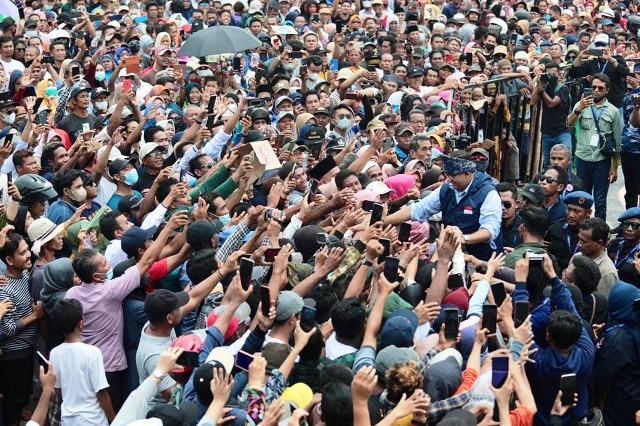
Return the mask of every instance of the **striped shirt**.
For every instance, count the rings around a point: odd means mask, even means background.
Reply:
[[[2,352],[0,359],[6,359],[10,352],[29,350],[33,348],[35,343],[37,332],[37,323],[35,322],[16,332],[16,326],[18,321],[32,314],[33,310],[32,305],[33,301],[29,289],[30,276],[28,271],[24,271],[21,278],[12,278],[7,276],[8,283],[6,287],[0,291],[0,301],[9,298],[14,306],[9,313],[3,317],[0,323],[3,339],[0,344],[0,348]]]

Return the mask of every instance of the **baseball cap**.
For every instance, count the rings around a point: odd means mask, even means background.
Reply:
[[[122,197],[118,202],[117,207],[118,211],[124,213],[128,213],[132,210],[140,207],[143,200],[139,197],[133,194],[129,194]]]
[[[401,123],[396,127],[395,132],[395,136],[401,135],[406,132],[410,132],[413,136],[415,133],[408,123]]]
[[[224,335],[224,340],[228,339],[235,334],[239,327],[240,321],[236,317],[232,317],[230,321],[226,331]],[[207,328],[213,326],[219,317],[219,315],[216,315],[214,311],[211,311],[206,319],[206,324]]]
[[[198,220],[190,224],[187,230],[186,237],[187,243],[193,246],[198,247],[206,243],[210,243],[214,235],[222,230],[223,225],[220,221]]]
[[[412,361],[419,362],[419,357],[413,349],[404,347],[400,348],[394,345],[390,345],[379,351],[375,359],[375,365],[376,371],[383,376],[387,370],[397,364],[412,360]]]
[[[323,114],[329,116],[330,116],[330,113],[328,109],[324,107],[318,107],[313,111],[313,115],[318,115]]]
[[[170,313],[174,310],[183,306],[190,301],[189,295],[185,291],[174,292],[164,289],[157,289],[146,296],[144,303],[144,311],[148,318],[152,323],[161,321]]]
[[[102,95],[108,96],[111,94],[106,89],[102,88],[97,88],[93,90],[92,89],[90,96],[92,100]]]
[[[526,184],[519,192],[519,194],[524,197],[535,203],[540,203],[544,201],[546,193],[544,189],[540,185],[536,184]]]
[[[324,142],[326,134],[326,130],[321,126],[314,124],[310,124],[308,125],[304,125],[300,131],[299,140],[300,141],[307,145],[312,145]]]
[[[148,419],[157,419],[161,420],[163,426],[186,426],[196,421],[200,416],[199,410],[194,401],[186,401],[176,406],[176,405],[167,403],[159,404],[149,410],[146,417]]]
[[[69,98],[72,99],[76,98],[80,93],[85,92],[91,92],[91,88],[88,87],[78,86],[72,89],[70,93]]]
[[[366,128],[366,131],[386,129],[386,125],[383,121],[376,119],[372,119],[368,124]]]
[[[296,383],[291,386],[287,387],[281,395],[281,399],[290,403],[294,405],[295,407],[304,409],[306,407],[310,404],[313,398],[313,391],[307,384],[303,383]]]
[[[280,113],[279,114],[275,121],[276,124],[283,119],[287,117],[289,117],[293,119],[295,119],[293,112],[289,111],[284,111]]]
[[[397,309],[388,317],[381,331],[380,336],[381,345],[385,347],[391,345],[395,345],[399,347],[409,347],[413,346],[414,334],[418,326],[418,317],[414,312],[408,309]]]
[[[276,316],[275,320],[280,321],[285,320],[296,314],[300,313],[304,305],[303,299],[296,293],[292,291],[283,291],[279,293],[276,306]]]
[[[609,36],[606,34],[598,34],[595,38],[594,37],[593,44],[597,46],[599,44],[601,44],[607,46],[609,43]]]
[[[142,160],[154,151],[158,149],[160,149],[164,150],[165,148],[154,142],[150,142],[146,143],[140,148],[139,155],[140,160]]]
[[[411,77],[422,76],[424,75],[424,70],[420,67],[410,67],[407,71],[407,77]]]
[[[120,150],[116,147],[112,147],[110,152],[109,153],[108,161],[111,162],[117,159],[118,158],[123,156]],[[108,147],[105,145],[99,149],[97,153],[97,157],[100,158],[106,149]]]
[[[251,318],[251,308],[247,302],[243,302],[243,303],[239,305],[234,312],[233,317],[237,318],[240,323],[248,323]],[[227,309],[228,305],[220,305],[213,310],[214,313],[219,316]]]
[[[129,157],[119,157],[111,162],[111,164],[109,164],[109,173],[112,177],[119,172],[124,169],[130,164],[134,164],[135,160]]]
[[[122,249],[128,257],[134,257],[138,249],[143,246],[146,241],[152,239],[157,230],[156,226],[146,229],[146,230],[136,226],[133,226],[124,233],[121,239],[121,247]]]
[[[293,103],[293,100],[288,96],[280,96],[275,100],[274,105],[276,107],[278,107],[282,102],[287,101],[291,103]],[[275,89],[274,92],[276,92]]]
[[[365,189],[373,192],[379,195],[382,195],[390,193],[395,191],[387,186],[384,182],[379,181],[375,181],[368,184]]]
[[[290,87],[289,83],[285,81],[281,81],[275,85],[273,89],[273,92],[274,94],[279,92],[283,90],[285,90],[288,92]]]

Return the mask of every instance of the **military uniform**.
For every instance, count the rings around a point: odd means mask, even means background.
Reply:
[[[619,279],[634,285],[640,288],[640,275],[635,268],[634,261],[640,257],[640,241],[627,241],[624,237],[620,237],[612,241],[608,249],[608,254],[615,266],[618,272]],[[621,223],[629,219],[636,219],[640,218],[640,208],[636,207],[629,209],[622,213],[618,219]]]

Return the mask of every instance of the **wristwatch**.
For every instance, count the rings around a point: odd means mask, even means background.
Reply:
[[[373,265],[373,263],[367,259],[366,258],[362,260],[361,263],[364,266],[372,267]]]
[[[464,233],[463,238],[465,244],[469,243],[469,236],[465,234]]]
[[[152,376],[158,379],[159,380],[161,380],[167,375],[163,373],[160,370],[156,369],[152,372]]]

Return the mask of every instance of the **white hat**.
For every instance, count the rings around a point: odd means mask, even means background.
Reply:
[[[210,352],[206,360],[206,364],[212,361],[217,361],[224,367],[225,371],[232,371],[234,364],[234,357],[228,347],[216,347]]]
[[[114,146],[109,153],[108,161],[113,161],[118,158],[124,156],[118,148]],[[100,158],[106,149],[106,146],[102,146],[104,147],[99,148],[97,154],[98,158]]]
[[[158,148],[162,148],[160,145],[154,142],[150,142],[143,144],[139,151],[139,156],[140,160],[142,160],[150,154],[156,149]]]
[[[606,8],[600,13],[603,17],[607,17],[612,19],[616,16],[615,15],[614,11],[610,8]]]
[[[110,21],[105,25],[110,26],[118,30],[120,29],[120,23],[117,21]]]
[[[373,192],[379,195],[382,195],[387,194],[391,192],[395,192],[396,191],[392,189],[387,186],[384,182],[379,181],[375,181],[370,183],[366,186],[366,190],[372,191]]]
[[[32,243],[32,251],[37,257],[40,253],[41,247],[61,233],[64,229],[64,224],[57,225],[47,218],[41,217],[43,218],[36,219],[29,227],[27,231],[28,236]]]
[[[445,24],[444,24],[440,22],[437,22],[433,24],[433,30],[444,30],[446,28]]]
[[[609,45],[609,36],[606,34],[603,33],[596,35],[593,40],[594,45],[598,43],[602,43],[608,45]]]
[[[524,51],[519,51],[515,53],[514,58],[515,59],[524,59],[528,60],[530,59],[528,53]]]
[[[253,0],[249,5],[248,14],[254,14],[262,11],[263,5],[263,3],[259,0]]]
[[[563,10],[562,10],[561,14],[565,14],[569,16],[571,18],[573,18],[573,11],[569,9],[565,9]]]

